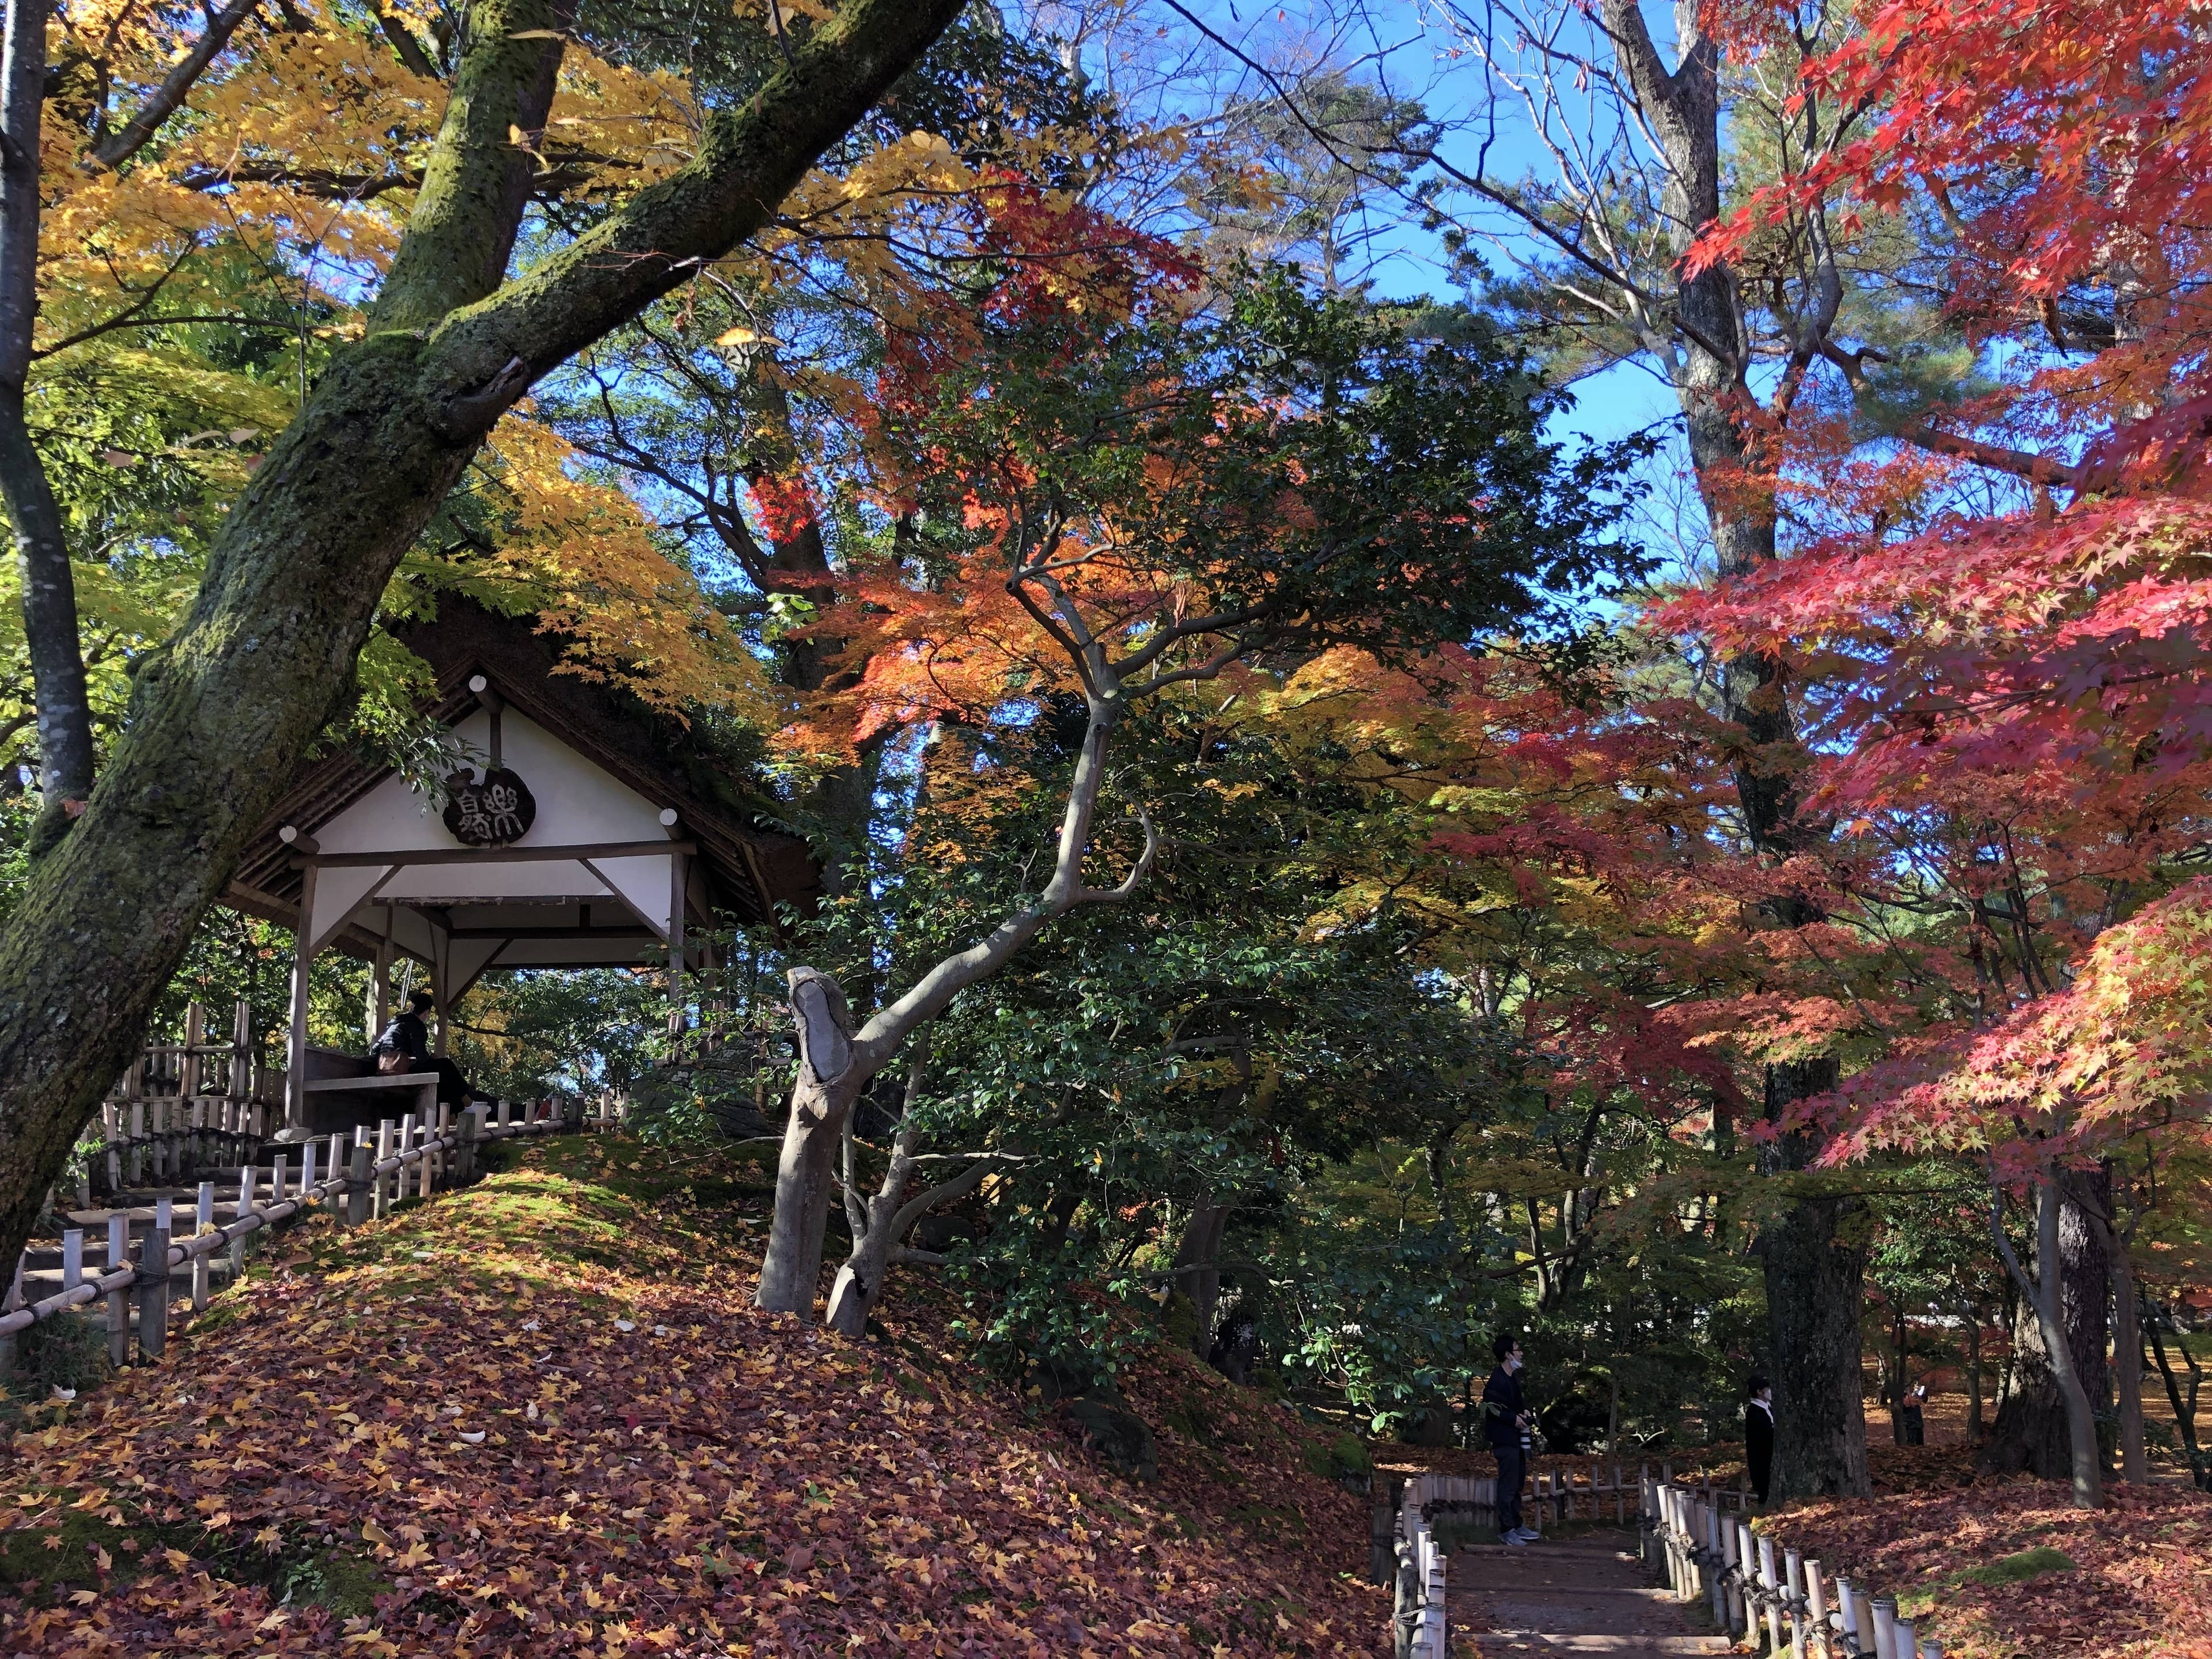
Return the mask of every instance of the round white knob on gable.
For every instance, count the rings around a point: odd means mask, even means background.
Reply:
[[[471,677],[467,683],[469,690],[472,693],[480,695],[488,689],[489,682],[487,677],[482,674],[477,674]]]
[[[678,822],[679,815],[675,808],[662,808],[658,816],[661,826],[672,829]]]

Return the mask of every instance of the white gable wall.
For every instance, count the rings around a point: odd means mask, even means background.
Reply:
[[[662,803],[651,802],[510,708],[502,714],[502,764],[521,775],[537,801],[538,817],[520,846],[659,840],[667,833],[658,819]],[[450,849],[457,846],[433,803],[394,774],[314,832],[325,854]],[[454,729],[477,755],[489,756],[489,716],[477,710]]]
[[[375,933],[384,932],[382,906],[515,901],[581,902],[611,897],[622,900],[659,938],[668,935],[671,855],[631,856],[588,864],[581,860],[503,860],[492,849],[463,861],[409,865],[409,854],[461,851],[433,802],[395,774],[314,831],[321,854],[389,854],[390,861],[370,866],[325,866],[319,870],[308,937],[319,946],[358,913]],[[669,833],[659,819],[660,808],[509,708],[501,715],[501,764],[522,776],[537,802],[537,817],[517,847],[533,848],[665,842]],[[395,945],[423,957],[441,955],[444,942],[411,918],[403,908],[394,924]],[[464,742],[480,757],[490,753],[489,716],[479,710],[455,727]],[[457,981],[470,977],[469,964],[455,962]]]

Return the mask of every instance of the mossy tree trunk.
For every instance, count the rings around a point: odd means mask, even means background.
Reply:
[[[535,381],[757,230],[806,171],[957,15],[963,0],[848,0],[750,100],[711,117],[692,162],[529,271],[502,281],[521,210],[527,162],[509,137],[542,125],[567,14],[547,0],[482,0],[468,8],[455,88],[403,243],[362,340],[337,355],[218,533],[201,591],[176,635],[139,668],[125,729],[75,830],[38,863],[0,939],[0,1260],[13,1260],[89,1113],[139,1041],[154,1002],[242,851],[343,694],[390,574],[501,413]]]

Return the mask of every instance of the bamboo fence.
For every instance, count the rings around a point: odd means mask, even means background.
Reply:
[[[1730,1517],[1709,1493],[1670,1480],[1645,1480],[1643,1498],[1643,1543],[1646,1562],[1662,1571],[1674,1595],[1683,1602],[1705,1601],[1716,1626],[1755,1651],[1800,1659],[1943,1659],[1936,1639],[1919,1635],[1912,1620],[1899,1616],[1897,1600],[1841,1576],[1828,1579],[1819,1561],[1805,1560],[1796,1548],[1779,1549],[1773,1536],[1753,1532],[1743,1513]]]

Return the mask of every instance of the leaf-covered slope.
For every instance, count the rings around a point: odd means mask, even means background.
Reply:
[[[1771,1523],[1776,1535],[1826,1568],[1899,1598],[1901,1612],[1919,1618],[1919,1634],[1936,1636],[1951,1659],[2007,1659],[2018,1653],[2068,1655],[2069,1659],[2212,1659],[2212,1498],[2180,1486],[2112,1486],[2106,1510],[2087,1513],[2073,1507],[2064,1482],[2026,1480],[1863,1501],[1810,1503],[1780,1513]]]
[[[698,1162],[656,1179],[634,1145],[593,1139],[535,1147],[516,1169],[349,1237],[314,1229],[279,1244],[276,1266],[221,1298],[159,1370],[134,1370],[16,1438],[0,1486],[0,1651],[29,1654],[832,1654],[848,1650],[1000,1654],[1376,1653],[1387,1647],[1387,1602],[1345,1577],[1364,1563],[1364,1504],[1303,1473],[1305,1436],[1289,1415],[1169,1354],[1127,1381],[1133,1405],[1161,1425],[1159,1482],[1133,1487],[1091,1465],[1054,1420],[972,1370],[919,1310],[879,1341],[854,1344],[749,1307],[755,1255],[741,1237],[760,1196]]]

